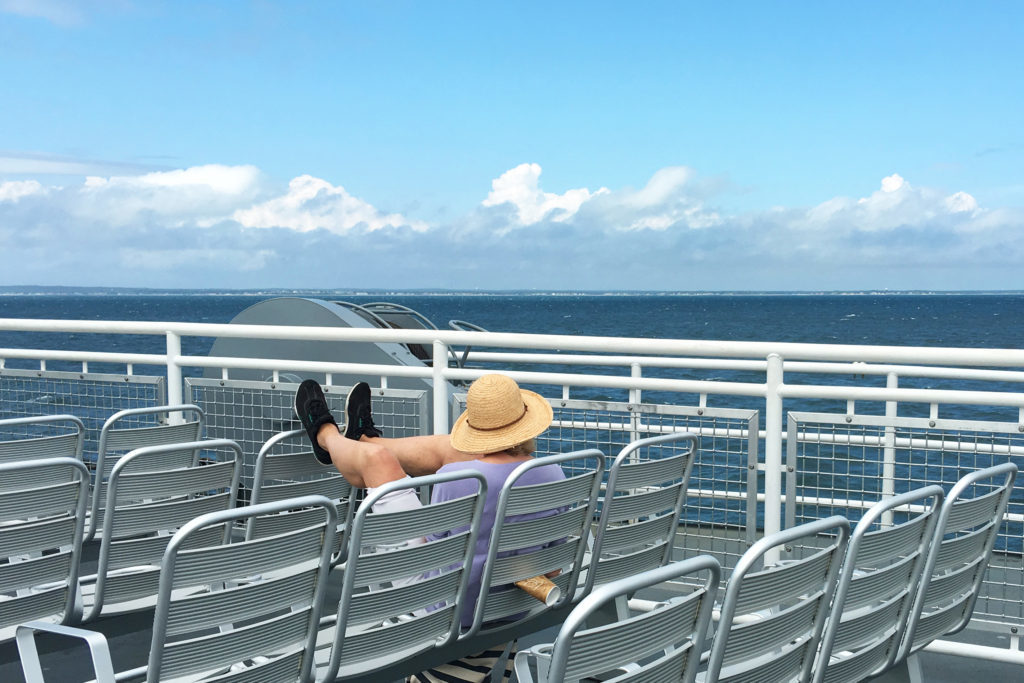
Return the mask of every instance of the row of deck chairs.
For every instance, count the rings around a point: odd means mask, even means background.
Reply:
[[[564,481],[540,486],[515,486],[515,477],[502,489],[484,568],[483,585],[508,586],[519,579],[554,573],[560,597],[545,605],[516,588],[484,593],[471,614],[462,614],[481,512],[483,479],[472,482],[478,494],[408,512],[368,515],[373,499],[352,505],[353,492],[338,474],[315,463],[298,431],[276,435],[260,450],[249,506],[236,507],[241,451],[230,441],[201,441],[137,448],[110,468],[101,527],[99,567],[110,574],[101,588],[97,576],[85,619],[156,604],[149,665],[116,675],[160,680],[289,681],[324,680],[388,680],[502,642],[552,623],[565,622],[553,646],[520,653],[515,666],[521,680],[576,680],[618,669],[621,680],[854,681],[891,668],[938,636],[967,624],[1016,470],[1009,464],[968,475],[946,496],[935,486],[881,502],[859,522],[850,542],[847,520],[832,517],[759,540],[740,560],[714,609],[721,572],[710,556],[671,565],[672,545],[697,440],[690,434],[667,435],[630,444],[610,465],[603,497],[604,456],[594,449],[537,459],[519,471],[554,462],[573,474]],[[75,550],[82,545],[89,476],[79,460],[58,457],[0,467],[0,557],[16,558],[0,566],[0,591],[13,586],[16,598],[0,597],[0,626],[16,624],[26,680],[43,681],[33,635],[43,629],[85,639],[93,651],[97,681],[115,680],[115,669],[103,637],[65,625],[79,619]],[[671,578],[677,594],[635,615],[628,596]],[[436,475],[382,487],[376,498],[407,485],[423,490],[446,478]],[[668,458],[637,459],[641,451],[679,443],[685,448]],[[47,623],[34,614],[42,597],[52,610]],[[882,529],[875,522],[893,510],[899,523]],[[43,565],[61,567],[40,585]],[[522,516],[552,510],[558,513],[522,522]],[[173,453],[203,454],[181,460],[162,460]],[[782,548],[786,561],[765,565]],[[326,589],[338,585],[337,607]]]
[[[621,547],[635,547],[632,572],[663,564],[670,558],[676,521],[683,503],[696,440],[684,434],[659,437],[628,447],[617,460],[625,466],[641,447],[683,442],[683,451],[643,465],[614,467],[607,489],[632,491],[601,507],[603,533],[592,535],[605,459],[597,449],[533,460],[517,477],[542,464],[556,464],[578,474],[542,487],[525,486],[503,491],[483,573],[483,584],[504,585],[544,573],[553,574],[560,598],[544,605],[518,589],[485,594],[472,615],[462,615],[465,571],[475,545],[483,497],[477,496],[415,512],[365,516],[372,499],[355,515],[351,489],[337,472],[314,462],[301,430],[277,435],[264,446],[257,458],[250,507],[235,511],[242,453],[232,441],[210,440],[138,447],[105,468],[110,477],[90,489],[88,470],[79,459],[53,452],[53,439],[26,438],[21,448],[45,442],[44,457],[0,464],[0,547],[6,561],[0,561],[0,637],[10,637],[21,623],[68,632],[61,624],[92,620],[158,605],[154,640],[164,652],[177,640],[197,637],[192,628],[234,632],[238,620],[252,621],[263,608],[281,609],[274,600],[243,598],[243,590],[281,572],[278,566],[263,567],[259,557],[299,558],[290,536],[324,523],[321,506],[309,504],[310,495],[327,496],[334,514],[324,541],[331,565],[340,570],[341,610],[318,623],[320,667],[326,679],[358,673],[447,644],[452,652],[465,651],[510,632],[509,625],[557,609],[623,569]],[[163,584],[174,573],[167,558],[225,544],[234,549],[255,548],[257,557],[239,565],[245,576],[231,575],[227,564],[189,579],[205,586]],[[105,492],[95,535],[100,548],[96,575],[77,577],[88,506],[100,484]],[[216,592],[254,603],[241,617],[231,610],[208,608],[201,598],[212,575],[222,582]],[[188,613],[196,617],[161,626],[161,600],[173,602],[182,596],[191,601]],[[215,653],[203,666],[248,659],[235,647],[203,643],[202,651]],[[256,658],[279,650],[279,643],[246,636],[244,650]],[[205,669],[191,662],[187,674],[155,666],[152,681],[195,675]],[[589,546],[608,549],[589,573],[581,572]],[[261,671],[251,680],[275,680],[256,659],[246,662]],[[438,537],[433,543],[403,547],[408,540],[429,534]],[[406,485],[425,489],[445,477],[418,479]],[[558,512],[525,524],[516,518],[554,510]],[[410,619],[393,617],[397,605],[401,612],[423,612]],[[201,524],[188,521],[203,514],[214,517]],[[620,525],[625,518],[642,518],[641,524]],[[30,635],[18,640],[30,652]]]
[[[795,681],[845,683],[892,675],[894,680],[920,680],[920,671],[907,671],[907,661],[937,637],[962,630],[969,621],[1016,476],[1016,465],[1008,463],[966,474],[946,495],[940,486],[927,486],[877,503],[859,520],[850,538],[850,523],[840,516],[814,521],[760,539],[741,557],[718,600],[721,572],[717,560],[706,555],[671,564],[597,588],[575,608],[552,643],[517,654],[515,668],[520,683],[579,683],[592,680],[681,681],[775,683]],[[695,578],[695,589],[595,627],[591,622],[630,595],[659,584]],[[803,558],[767,565],[764,558],[775,549],[803,548]],[[887,527],[878,524],[892,512],[903,517]]]

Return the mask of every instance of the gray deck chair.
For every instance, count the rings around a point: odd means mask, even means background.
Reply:
[[[339,524],[334,551],[334,563],[342,561],[345,548],[345,531],[352,515],[353,489],[346,479],[333,467],[320,464],[313,456],[306,432],[300,429],[276,434],[261,447],[255,464],[250,502],[254,504],[307,495],[322,495],[334,501],[337,508]],[[319,514],[316,510],[303,511],[287,510],[278,515],[268,515],[250,518],[246,533],[248,539],[277,534],[288,529],[305,526],[305,516]],[[298,450],[286,446],[299,446]]]
[[[0,420],[0,464],[45,458],[70,457],[82,461],[85,426],[80,419],[70,414],[47,416],[25,417]]]
[[[705,637],[709,627],[721,572],[719,562],[708,554],[661,566],[599,586],[575,607],[560,629],[553,644],[540,645],[518,653],[515,659],[515,671],[519,683],[577,683],[601,675],[600,681],[614,674],[614,681],[665,681],[675,683],[692,683],[696,675]],[[704,574],[699,586],[690,592],[676,595],[657,604],[655,608],[599,627],[587,629],[585,625],[598,612],[613,607],[620,597],[685,576],[695,579],[697,574]]]
[[[901,650],[900,659],[911,656],[937,637],[954,633],[964,628],[970,620],[1014,484],[1017,468],[1012,462],[972,472],[961,478],[953,487],[943,503],[936,526],[935,539],[925,565],[922,580]]]
[[[940,486],[932,485],[904,493],[876,503],[858,521],[850,540],[814,672],[814,683],[852,683],[880,673],[892,666],[899,654],[900,643],[906,630],[927,556],[933,542],[935,525],[944,494]],[[890,526],[880,526],[883,515],[894,512],[903,518]]]
[[[337,615],[324,618],[318,642],[318,680],[328,681],[354,674],[363,674],[456,640],[460,624],[460,606],[464,602],[486,494],[486,480],[479,472],[449,472],[391,482],[375,489],[362,503],[352,519],[348,542],[350,550],[342,566],[343,580]],[[472,479],[478,484],[477,494],[405,511],[371,513],[372,504],[387,494],[404,489],[430,486],[458,479]],[[419,541],[428,535],[438,538],[425,543]]]
[[[18,647],[26,683],[42,683],[43,675],[34,636],[39,630],[85,639],[90,646],[97,683],[144,676],[148,682],[217,681],[223,683],[306,683],[310,678],[313,648],[329,570],[331,545],[325,541],[337,525],[333,503],[323,497],[310,496],[205,514],[185,524],[168,545],[162,559],[151,643],[147,666],[115,673],[110,650],[103,635],[83,629],[55,626],[34,622],[18,627]],[[255,515],[275,514],[287,509],[318,509],[320,516],[310,527],[250,541],[226,543],[220,530],[242,522]]]
[[[108,478],[118,460],[130,451],[145,447],[197,441],[202,437],[206,414],[198,406],[190,405],[158,406],[118,411],[106,420],[101,430],[97,448],[96,470],[94,474],[92,498],[90,508],[90,520],[87,526],[87,540],[92,540],[103,527],[103,512]],[[168,450],[163,452],[164,463],[152,462],[155,467],[172,466],[176,464],[196,464],[199,451],[180,451]],[[180,412],[186,421],[179,424],[162,423],[144,424],[148,420],[159,420],[161,416],[170,412]]]
[[[20,462],[0,464],[0,643],[14,638],[16,625],[26,620],[43,620],[56,623],[72,620],[77,600],[79,564],[88,491],[89,472],[82,462],[73,458],[60,457]]]
[[[622,449],[610,467],[593,546],[591,563],[587,575],[585,593],[595,586],[648,570],[668,563],[671,559],[675,535],[695,457],[697,438],[693,433],[674,433],[634,441]],[[663,458],[639,460],[646,450],[676,444],[687,446],[686,450]]]
[[[242,464],[242,450],[233,440],[217,439],[135,449],[119,460],[112,470],[109,480],[96,575],[82,578],[86,622],[104,615],[150,607],[155,603],[160,562],[167,544],[178,529],[198,515],[230,509],[235,506]],[[166,465],[168,454],[183,450],[216,453],[216,459],[195,464]],[[228,530],[215,531],[209,528],[205,534],[224,536]],[[218,539],[195,537],[204,544]],[[154,464],[164,469],[153,469]]]
[[[597,448],[536,458],[519,465],[505,482],[499,494],[488,551],[481,573],[481,588],[471,628],[464,633],[463,638],[487,631],[496,622],[523,621],[547,609],[561,608],[567,601],[582,597],[576,593],[582,571],[604,467],[604,455]],[[559,587],[559,598],[547,605],[512,585],[517,581],[556,571],[560,573],[551,580]],[[531,470],[548,465],[563,466],[570,463],[572,474],[564,480],[544,484],[520,485],[519,481]],[[549,512],[542,518],[522,520],[521,516]]]
[[[839,515],[807,523],[766,536],[756,542],[741,556],[728,582],[722,604],[720,620],[712,643],[706,673],[697,679],[709,683],[723,681],[750,683],[777,683],[809,680],[849,536],[849,522]],[[759,569],[770,549],[804,548],[802,557]]]

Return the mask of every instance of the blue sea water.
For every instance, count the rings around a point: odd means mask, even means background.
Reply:
[[[695,295],[661,294],[583,295],[576,294],[408,295],[337,295],[328,298],[362,303],[384,299],[417,309],[443,328],[449,319],[463,319],[495,331],[703,339],[779,341],[957,347],[1020,348],[1024,331],[1024,293],[1004,294],[835,294]],[[0,317],[33,318],[229,322],[240,310],[275,295],[185,293],[157,295],[0,295]]]

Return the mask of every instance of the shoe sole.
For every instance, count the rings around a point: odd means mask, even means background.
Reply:
[[[359,430],[358,417],[353,418],[349,411],[352,398],[361,385],[367,386],[367,392],[372,398],[372,394],[369,390],[369,385],[364,382],[359,382],[351,387],[346,397],[345,408],[345,416],[346,420],[345,429],[340,431],[346,437],[358,441],[362,435],[361,430],[353,437],[348,436],[348,430],[350,426],[354,426],[356,430]]]
[[[303,422],[302,416],[299,411],[299,407],[293,399],[293,411],[300,424],[310,440],[314,457],[320,465],[332,466],[333,462],[328,451],[320,446],[310,435]],[[326,406],[326,392],[324,396]]]

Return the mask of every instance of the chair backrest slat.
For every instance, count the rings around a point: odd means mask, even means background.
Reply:
[[[176,531],[198,516],[234,508],[242,467],[242,449],[233,441],[218,439],[144,447],[132,451],[117,461],[107,482],[96,574],[85,581],[93,590],[85,592],[86,621],[102,615],[151,607],[156,601],[156,584],[151,574],[158,571],[164,547]],[[197,453],[201,450],[211,454],[210,462],[179,463],[179,467],[168,469],[167,455],[185,451]],[[138,576],[115,575],[120,569],[136,566]],[[229,530],[221,528],[222,536],[226,536]]]
[[[738,561],[727,586],[721,609],[721,616],[709,656],[706,682],[809,680],[849,537],[849,523],[844,517],[835,516],[804,524],[766,536],[754,543]],[[770,557],[785,547],[804,556],[754,571]]]
[[[697,437],[692,433],[680,432],[637,440],[622,449],[610,467],[595,535],[591,564],[584,593],[601,584],[663,565],[671,560],[676,529],[686,497],[689,480],[697,455]]]
[[[79,594],[78,578],[89,486],[89,472],[80,459],[69,457],[55,457],[0,464],[0,553],[0,643],[14,638],[17,624],[37,620],[64,624],[74,616]]]
[[[468,633],[476,633],[494,620],[511,618],[526,619],[550,607],[558,606],[573,598],[578,587],[604,467],[604,456],[599,450],[590,449],[532,459],[519,465],[507,478],[499,494],[486,558],[481,571],[481,589]],[[557,572],[561,581],[559,599],[550,605],[531,599],[524,591],[507,591],[514,582],[540,575],[553,575]],[[539,484],[528,484],[536,469],[550,466],[570,467],[574,476]],[[529,530],[533,524],[548,541],[531,536]],[[518,516],[525,514],[535,517],[528,521]]]
[[[25,417],[0,420],[0,464],[20,462],[31,460],[65,457],[82,460],[85,431],[84,423],[75,416],[67,414]]]
[[[548,517],[519,521],[514,521],[510,518],[505,520],[503,532],[498,540],[497,549],[499,553],[529,546],[543,544],[559,540],[568,537],[590,520],[587,516],[588,511],[587,507],[579,506]]]
[[[944,495],[941,487],[933,485],[911,491],[877,502],[861,518],[852,535],[844,561],[829,621],[824,634],[815,669],[815,682],[850,683],[861,680],[865,673],[875,675],[891,667],[897,658],[901,641],[907,629],[927,556],[934,542],[936,525]],[[887,517],[895,520],[889,526],[881,526]]]
[[[251,502],[255,504],[308,495],[322,495],[335,502],[339,522],[333,549],[335,562],[343,560],[346,549],[345,538],[353,510],[352,502],[354,491],[348,481],[332,466],[322,465],[314,458],[304,430],[292,430],[275,434],[262,446],[257,456],[252,483]],[[283,533],[290,529],[300,528],[306,523],[302,512],[287,511],[277,515],[270,515],[251,518],[246,530],[246,537],[250,539]]]
[[[358,672],[362,674],[455,640],[460,626],[460,605],[464,604],[487,491],[485,478],[478,472],[454,471],[391,482],[373,490],[355,512],[349,530],[349,550],[340,568],[343,576],[329,659],[324,670],[318,670],[318,679],[331,680]],[[450,482],[465,485],[475,493],[451,500],[398,511],[373,512],[373,506],[381,499],[401,491],[421,489]]]
[[[582,680],[605,679],[614,674],[616,682],[632,680],[661,683],[692,683],[697,673],[700,657],[710,622],[721,573],[720,565],[714,558],[705,555],[662,566],[600,586],[581,601],[565,620],[552,645],[541,645],[516,654],[515,669],[520,681],[534,683],[532,663],[537,669],[537,683],[577,683]],[[652,589],[684,577],[694,586],[692,592],[683,594],[673,591],[670,598],[658,603],[650,611],[628,614],[607,624],[593,625],[588,623],[615,610],[615,603],[641,590]]]
[[[935,536],[926,560],[920,584],[899,655],[900,660],[919,650],[940,635],[955,633],[966,626],[971,617],[1014,484],[1017,466],[1009,462],[968,473],[955,484],[945,498],[936,523]]]
[[[160,579],[147,674],[150,683],[216,676],[216,680],[302,683],[310,679],[316,635],[330,568],[333,532],[338,523],[333,503],[322,495],[299,498],[216,512],[198,517],[180,529],[169,544],[159,570]],[[291,534],[232,543],[222,537],[216,545],[195,547],[192,537],[208,528],[220,529],[262,514],[278,514],[284,509],[320,509],[320,521],[307,529]],[[295,534],[315,541],[297,544]],[[291,562],[281,562],[287,555]]]
[[[832,563],[831,547],[813,553],[805,558],[747,574],[744,578],[744,590],[737,594],[735,609],[738,614],[747,614],[770,608],[780,604],[779,595],[801,595],[821,589],[821,577],[825,575]]]
[[[202,437],[205,424],[205,412],[194,404],[157,406],[119,411],[107,419],[101,429],[97,447],[96,466],[90,510],[91,517],[86,537],[91,540],[102,530],[105,506],[107,482],[117,463],[130,452],[145,448],[165,447],[174,444],[198,442]],[[196,464],[199,456],[198,446],[184,449],[163,448],[159,451],[160,457],[152,457],[137,461],[134,466],[140,470],[149,469],[172,469]],[[181,418],[182,422],[159,423],[160,417],[176,412]]]

